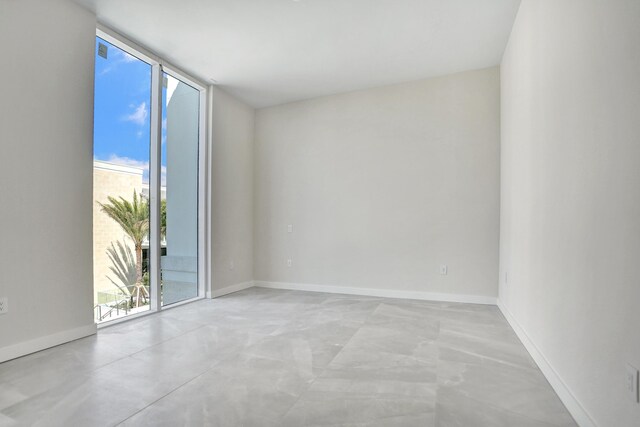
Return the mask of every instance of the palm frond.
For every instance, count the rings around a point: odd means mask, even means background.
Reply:
[[[107,279],[125,294],[130,295],[133,288],[135,287],[137,279],[136,264],[135,258],[130,248],[119,241],[117,243],[117,247],[112,242],[110,247],[107,250],[107,254],[112,264],[109,268],[115,277],[115,280],[107,275]]]
[[[137,192],[133,191],[132,203],[122,197],[116,198],[111,196],[107,197],[108,203],[104,203],[98,202],[103,212],[120,225],[124,231],[133,241],[138,248],[149,234],[149,202],[143,197],[138,197]]]

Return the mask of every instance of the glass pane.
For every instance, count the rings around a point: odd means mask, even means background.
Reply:
[[[163,72],[163,95],[161,163],[162,167],[161,215],[162,219],[163,251],[161,258],[162,304],[166,305],[196,297],[198,293],[198,250],[198,158],[200,91]]]
[[[149,224],[148,184],[149,175],[150,143],[151,66],[104,40],[96,36],[94,119],[93,229],[94,277],[94,310],[97,323],[149,310],[148,238]]]

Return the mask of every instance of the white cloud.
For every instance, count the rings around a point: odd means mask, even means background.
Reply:
[[[139,59],[125,52],[121,52],[122,54],[122,62],[127,63],[135,62]]]
[[[149,162],[134,159],[127,157],[119,156],[115,154],[111,154],[106,160],[100,160],[106,162],[124,166],[128,166],[137,168],[142,169],[148,171],[149,167]]]
[[[120,64],[125,63],[129,63],[134,62],[139,59],[121,50],[114,47],[113,49],[110,49],[109,54],[112,55],[108,66],[103,69],[97,76],[102,76],[112,71],[117,68]]]
[[[108,73],[113,70],[113,66],[109,66],[105,68],[99,73],[98,74],[99,77],[104,75]]]
[[[132,113],[124,117],[124,120],[132,122],[139,125],[144,125],[146,120],[148,116],[148,111],[146,102],[142,102],[139,106],[135,107],[135,111]]]

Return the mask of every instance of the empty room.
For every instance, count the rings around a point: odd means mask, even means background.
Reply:
[[[0,426],[175,426],[640,427],[640,0],[0,0],[0,367]]]

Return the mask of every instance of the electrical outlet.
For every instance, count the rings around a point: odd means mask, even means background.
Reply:
[[[634,367],[628,364],[626,366],[626,387],[627,393],[631,401],[635,403],[639,403],[638,384],[638,370]]]
[[[288,226],[287,224],[287,231],[288,233],[292,233],[293,231],[293,225],[289,224]]]
[[[229,260],[229,270],[234,270],[235,266],[234,260],[230,259],[232,260]]]
[[[289,258],[287,260],[287,266],[290,267],[292,266],[292,260],[293,259]]]
[[[447,265],[441,265],[440,268],[440,274],[443,275],[447,275],[448,271],[448,269]]]
[[[0,315],[8,313],[9,309],[8,303],[8,299],[7,297],[4,297],[0,298]]]

